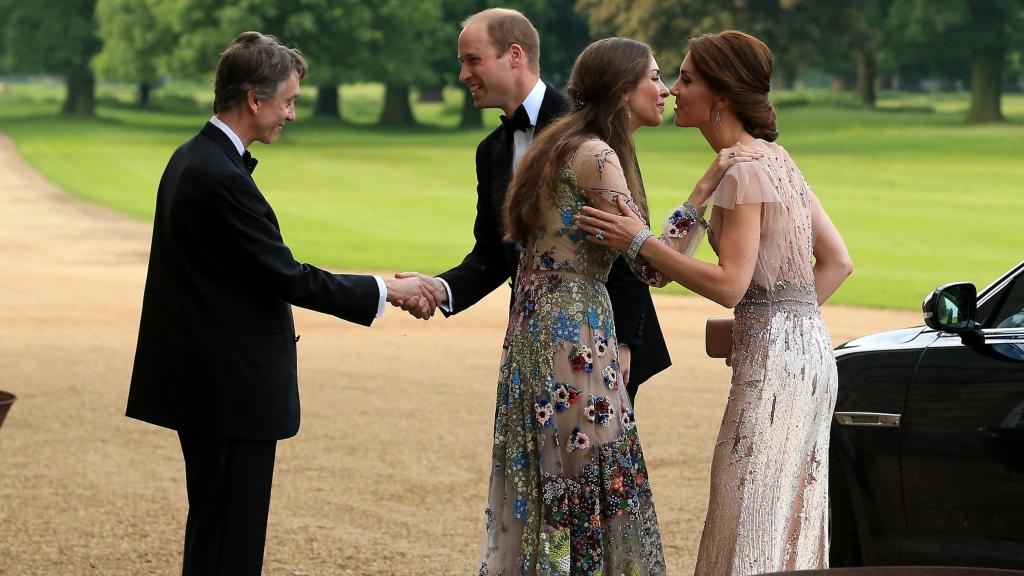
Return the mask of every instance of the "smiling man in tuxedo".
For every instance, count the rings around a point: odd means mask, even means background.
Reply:
[[[465,310],[510,279],[514,285],[518,261],[515,246],[503,241],[502,208],[512,175],[538,133],[565,111],[566,103],[563,95],[540,79],[540,40],[536,29],[524,15],[514,10],[493,7],[473,15],[464,21],[458,41],[458,53],[461,64],[460,81],[468,87],[477,108],[500,108],[504,113],[501,124],[479,144],[476,152],[477,202],[474,229],[475,244],[461,264],[433,278],[419,273],[399,273],[400,278],[419,277],[433,292],[445,316]],[[623,377],[631,400],[642,382],[670,365],[670,359],[647,285],[635,277],[621,256],[613,265],[606,284],[613,307]]]
[[[272,143],[295,117],[294,104],[308,67],[300,52],[256,31],[240,34],[223,52],[216,73],[214,115],[198,134],[175,151],[162,176],[158,190],[150,258],[127,411],[127,416],[177,430],[185,463],[188,508],[182,575],[259,575],[261,571],[277,441],[297,434],[300,417],[296,369],[296,341],[291,305],[312,309],[366,326],[382,314],[386,301],[424,317],[433,313],[434,297],[418,280],[335,274],[296,261],[283,240],[275,213],[251,177],[257,161],[246,150],[252,142]]]

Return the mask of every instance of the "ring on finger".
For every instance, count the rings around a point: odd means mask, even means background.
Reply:
[[[728,156],[730,157],[728,158],[735,158],[736,156],[736,152],[730,152]]]
[[[603,230],[599,229],[594,235],[597,240],[604,240]]]

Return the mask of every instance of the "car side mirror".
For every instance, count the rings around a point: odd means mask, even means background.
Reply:
[[[942,285],[926,297],[922,305],[925,323],[929,327],[936,330],[950,333],[961,334],[977,332],[979,326],[975,320],[977,301],[977,290],[973,284],[964,282]]]

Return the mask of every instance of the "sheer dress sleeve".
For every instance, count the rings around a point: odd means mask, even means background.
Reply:
[[[617,153],[606,143],[596,139],[582,143],[571,160],[572,171],[576,174],[579,187],[595,208],[618,215],[620,213],[615,200],[622,195],[630,209],[640,212],[630,193]],[[623,254],[634,274],[647,284],[657,287],[665,286],[670,280],[658,271],[640,256],[631,258]]]

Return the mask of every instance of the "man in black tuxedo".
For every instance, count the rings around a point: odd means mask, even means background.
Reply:
[[[503,241],[503,204],[512,175],[531,144],[535,134],[564,112],[567,103],[560,93],[539,79],[539,38],[536,30],[525,16],[514,10],[494,8],[477,13],[466,20],[458,40],[459,58],[461,63],[460,80],[469,88],[476,108],[501,108],[504,112],[502,123],[479,144],[476,154],[477,190],[477,213],[474,227],[475,245],[460,265],[433,278],[416,273],[398,274],[400,278],[416,276],[431,287],[443,313],[448,316],[470,307],[509,279],[514,283],[518,257],[514,246]],[[620,347],[620,363],[631,401],[641,383],[670,365],[670,359],[647,285],[635,277],[621,256],[613,265],[606,285],[611,299]]]
[[[295,260],[282,238],[276,216],[250,175],[257,162],[246,149],[254,140],[270,145],[294,116],[294,103],[307,68],[301,53],[255,31],[240,34],[222,54],[216,73],[214,115],[196,136],[174,151],[159,184],[151,250],[136,354],[126,415],[178,431],[185,464],[188,506],[182,575],[260,575],[277,440],[296,435],[300,418],[296,371],[296,343],[291,304],[311,309],[367,326],[383,313],[385,300],[425,317],[433,313],[434,297],[418,280],[333,274]]]

